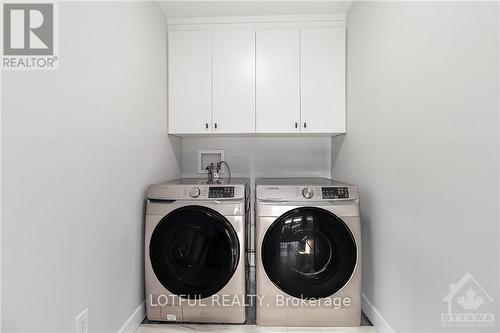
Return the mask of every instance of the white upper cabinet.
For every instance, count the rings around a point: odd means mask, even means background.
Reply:
[[[301,29],[301,120],[302,132],[319,133],[345,133],[345,27],[338,28],[311,28]]]
[[[345,133],[345,59],[346,41],[345,14],[333,15],[191,18],[169,18],[168,85],[168,104],[169,134],[181,135],[198,134],[302,134],[306,133],[327,135]]]
[[[211,128],[211,60],[212,44],[211,31],[173,31],[168,34],[169,38],[168,67],[168,86],[169,92],[168,96],[169,134],[198,134],[210,132]]]
[[[213,32],[213,36],[212,99],[212,105],[213,133],[255,133],[255,30],[222,30]]]
[[[257,91],[256,100],[257,105],[256,118],[256,133],[296,133],[300,131],[300,34],[298,29],[264,29],[256,31],[256,87]]]

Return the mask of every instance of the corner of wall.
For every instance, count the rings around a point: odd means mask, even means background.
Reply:
[[[367,297],[363,292],[362,294],[362,309],[365,314],[370,320],[379,333],[396,333],[389,324],[375,307],[371,301]]]
[[[140,325],[145,318],[146,316],[146,312],[145,302],[142,302],[135,310],[127,320],[122,326],[118,332],[119,333],[134,333],[136,330]]]
[[[335,177],[334,176],[334,171],[335,163],[342,147],[342,145],[346,136],[346,134],[343,134],[332,137],[331,142],[331,178]]]

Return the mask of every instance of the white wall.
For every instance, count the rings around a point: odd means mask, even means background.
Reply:
[[[453,332],[459,329],[441,328],[441,314],[448,309],[442,299],[447,294],[449,284],[457,282],[464,273],[470,272],[497,302],[491,307],[484,306],[479,310],[487,312],[496,307],[498,324],[490,331],[498,331],[499,273],[498,186],[499,182],[498,47],[498,4],[465,2],[355,2],[348,15],[348,108],[347,135],[332,140],[333,177],[360,184],[363,228],[364,262],[364,293],[395,332]],[[485,332],[489,329],[471,328],[459,331]],[[378,317],[371,316],[378,324],[382,323]]]
[[[38,331],[55,332],[73,332],[74,318],[85,308],[89,307],[89,327],[91,332],[117,332],[144,299],[142,232],[144,198],[146,186],[150,183],[179,177],[181,140],[167,137],[166,110],[166,27],[163,15],[155,3],[96,3],[64,3],[60,6],[60,70],[52,72],[3,72],[2,80],[2,332]]]
[[[233,177],[330,177],[331,167],[331,139],[326,137],[314,137],[310,136],[300,137],[267,137],[187,137],[183,138],[182,151],[182,173],[184,177],[205,177],[207,174],[197,174],[197,151],[207,149],[224,149],[225,157],[231,168]]]

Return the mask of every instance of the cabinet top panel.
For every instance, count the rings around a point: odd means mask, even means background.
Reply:
[[[338,14],[310,15],[281,15],[245,16],[229,16],[207,17],[171,17],[167,19],[167,23],[169,26],[178,25],[187,25],[210,24],[228,24],[251,23],[276,23],[319,22],[346,21],[346,13],[340,13]]]

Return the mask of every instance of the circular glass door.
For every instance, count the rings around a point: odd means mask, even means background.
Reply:
[[[154,273],[163,286],[174,294],[184,298],[203,298],[211,296],[221,290],[229,281],[237,268],[239,257],[239,243],[237,235],[234,229],[224,216],[209,208],[198,206],[187,206],[172,211],[161,220],[152,233],[149,249],[151,263]]]
[[[307,299],[329,297],[338,291],[348,282],[354,271],[357,259],[356,243],[352,234],[344,222],[334,214],[319,208],[306,207],[292,210],[279,217],[271,226],[265,234],[262,246],[262,258],[264,269],[270,279],[280,290],[294,297]]]

